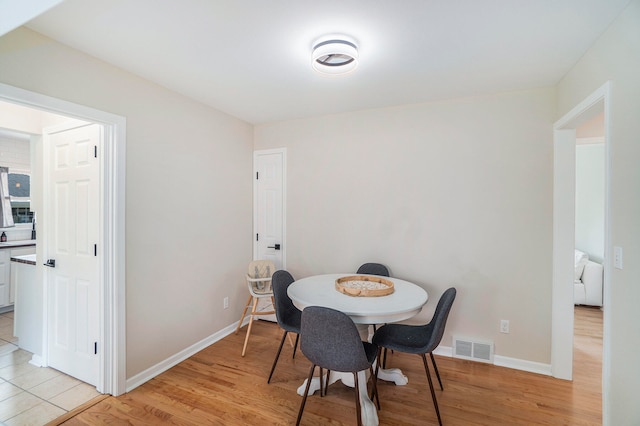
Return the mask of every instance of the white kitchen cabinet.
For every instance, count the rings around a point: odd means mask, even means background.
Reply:
[[[36,249],[35,245],[26,246],[21,242],[16,242],[14,243],[2,243],[5,244],[15,244],[20,246],[13,246],[9,245],[0,247],[0,313],[11,311],[13,308],[15,293],[15,289],[12,285],[11,274],[11,257],[14,256],[30,254],[35,254]]]
[[[25,247],[10,248],[10,253],[11,251],[10,257],[35,254],[36,252],[36,246],[29,246]],[[15,287],[15,279],[10,279],[9,295],[8,297],[10,305],[13,305],[15,301],[16,288]],[[14,274],[10,273],[10,277]],[[15,265],[10,266],[13,268]]]
[[[14,261],[11,266],[12,282],[16,290],[16,295],[14,317],[14,336],[18,338],[18,347],[34,354],[34,358],[39,357],[43,354],[43,293],[42,285],[36,281],[35,255],[14,255],[23,262]]]

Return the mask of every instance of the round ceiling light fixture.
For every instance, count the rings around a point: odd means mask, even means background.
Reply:
[[[354,70],[358,64],[358,50],[356,44],[342,36],[332,37],[322,39],[314,44],[312,56],[312,67],[317,71],[323,74],[332,75],[339,75],[348,73]]]

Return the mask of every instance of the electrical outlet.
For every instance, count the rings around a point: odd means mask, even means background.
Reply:
[[[501,320],[500,325],[500,332],[503,333],[509,333],[509,320]]]
[[[225,309],[229,308],[229,299],[228,297],[224,297],[223,302],[223,308]]]

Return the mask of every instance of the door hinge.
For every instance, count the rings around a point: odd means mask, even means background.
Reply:
[[[97,354],[97,342],[94,342],[94,354]]]
[[[259,172],[256,172],[256,180],[260,179],[259,178]]]
[[[256,241],[259,241],[259,234],[256,234]]]
[[[94,256],[97,256],[97,244],[94,244]]]
[[[94,158],[97,158],[97,145],[94,145]]]

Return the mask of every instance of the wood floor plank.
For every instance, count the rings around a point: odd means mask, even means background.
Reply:
[[[294,425],[301,399],[295,392],[306,377],[310,364],[299,350],[292,360],[292,347],[285,345],[271,384],[266,381],[282,332],[275,323],[259,321],[254,324],[246,356],[240,357],[245,331],[228,336],[132,391],[117,398],[109,397],[62,423],[67,426],[113,424],[148,425]],[[546,376],[464,360],[436,356],[445,391],[435,390],[445,425],[601,425],[601,402],[602,310],[586,307],[575,307],[574,381],[565,381]],[[379,413],[380,425],[437,425],[422,361],[416,356],[395,352],[389,359],[389,366],[402,369],[409,378],[407,386],[397,386],[393,383],[379,382],[382,409]],[[351,425],[356,423],[354,390],[337,382],[329,388],[328,395],[322,398],[316,393],[307,399],[302,425]]]

